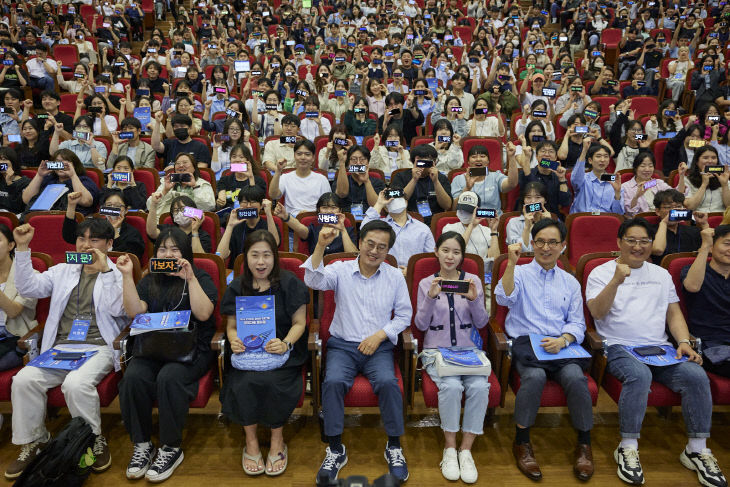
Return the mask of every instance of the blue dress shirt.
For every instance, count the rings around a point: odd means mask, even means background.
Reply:
[[[621,199],[615,199],[615,192],[613,186],[608,182],[603,182],[592,172],[586,173],[585,168],[586,160],[578,160],[571,173],[571,181],[575,195],[572,207],[571,205],[570,213],[583,212],[612,212],[620,214],[624,214],[624,209],[621,203]]]
[[[557,337],[564,333],[572,334],[580,345],[583,341],[586,327],[584,319],[581,291],[578,281],[571,275],[557,266],[547,271],[534,260],[527,264],[516,266],[514,272],[514,289],[510,295],[506,296],[501,279],[496,288],[495,295],[498,304],[510,308],[505,323],[505,330],[510,337],[518,337],[533,333]]]
[[[403,227],[399,226],[390,215],[382,219],[373,207],[369,207],[366,212],[361,226],[363,226],[370,221],[377,219],[381,219],[390,225],[396,233],[396,240],[394,245],[388,253],[394,256],[399,266],[407,266],[411,256],[419,253],[428,252],[433,252],[435,248],[435,241],[432,232],[428,226],[408,215],[406,223]]]
[[[374,274],[367,279],[360,273],[359,259],[333,262],[325,267],[322,262],[317,269],[312,269],[311,256],[301,267],[305,269],[304,280],[307,286],[320,291],[331,290],[335,292],[335,302],[336,306],[332,322],[329,330],[331,335],[346,341],[359,343],[382,329],[393,344],[397,344],[399,334],[411,324],[412,307],[405,279],[400,270],[384,262]]]

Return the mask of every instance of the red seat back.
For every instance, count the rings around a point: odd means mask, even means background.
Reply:
[[[489,137],[473,137],[469,136],[462,139],[462,150],[465,164],[468,160],[468,154],[470,149],[474,146],[481,146],[486,147],[489,155],[489,170],[492,171],[502,170],[503,168],[502,152],[503,144],[499,138]]]
[[[618,229],[622,221],[622,217],[614,213],[603,213],[596,215],[589,213],[573,213],[568,216],[566,223],[568,230],[567,252],[570,263],[575,266],[582,255],[595,252],[606,252],[618,250],[617,241]]]
[[[4,212],[0,212],[0,224],[6,225],[11,231],[20,224],[15,214],[8,212]]]
[[[53,264],[52,258],[48,254],[37,252],[31,252],[31,259],[34,270],[42,273],[48,270]],[[35,318],[39,324],[45,324],[49,311],[50,297],[41,299],[37,300]]]
[[[69,244],[64,241],[62,237],[62,227],[65,216],[65,212],[56,211],[52,212],[31,212],[26,217],[26,222],[30,224],[35,230],[33,238],[30,243],[30,247],[33,251],[45,253],[51,256],[54,263],[65,263],[65,251],[75,252],[76,248],[75,244]],[[82,218],[77,213],[77,219]]]
[[[154,193],[158,186],[159,182],[159,176],[156,170],[145,168],[140,168],[133,171],[133,175],[136,182],[140,182],[145,184],[148,199],[153,192]]]
[[[585,319],[588,329],[595,329],[592,316],[587,306],[585,294],[588,279],[591,272],[597,267],[607,262],[616,258],[616,256],[609,253],[602,252],[600,253],[596,253],[584,255],[580,260],[576,268],[576,276],[579,281],[581,288]]]
[[[217,330],[221,331],[223,321],[220,312],[220,302],[226,287],[226,281],[225,266],[221,257],[214,254],[204,254],[196,253],[194,256],[194,265],[198,268],[207,272],[211,277],[218,291],[218,297],[215,308],[213,312]]]

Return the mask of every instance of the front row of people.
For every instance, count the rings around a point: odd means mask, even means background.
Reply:
[[[51,437],[44,425],[47,390],[60,384],[72,416],[84,418],[96,436],[93,469],[100,472],[111,466],[111,455],[102,431],[97,384],[121,363],[112,343],[132,317],[148,312],[190,310],[194,344],[184,359],[165,359],[142,341],[135,344],[119,389],[122,417],[134,447],[126,477],[160,482],[170,477],[183,460],[182,435],[190,401],[196,396],[199,379],[208,371],[213,358],[210,343],[215,330],[217,290],[209,274],[195,267],[190,239],[177,227],[164,228],[155,243],[154,256],[176,259],[180,270],[166,274],[148,274],[135,284],[131,259],[122,255],[115,265],[106,255],[114,240],[115,230],[106,220],[88,219],[76,227],[76,251],[93,253],[91,265],[59,264],[42,273],[34,272],[29,247],[35,231],[28,223],[13,230],[0,226],[0,335],[16,339],[34,324],[29,317],[37,299],[52,298],[40,348],[94,352],[80,368],[72,371],[25,366],[15,376],[12,386],[12,441],[22,449],[4,474],[11,479],[20,475]],[[397,238],[390,223],[376,219],[361,227],[358,259],[322,264],[326,249],[341,232],[335,227],[322,228],[310,258],[303,264],[305,284],[279,265],[276,238],[264,229],[251,232],[244,241],[244,269],[224,293],[220,312],[230,317],[226,327],[230,359],[221,394],[223,412],[246,431],[241,465],[246,475],[281,475],[288,465],[288,450],[281,431],[302,394],[301,368],[306,360],[306,311],[310,289],[333,292],[336,306],[326,346],[325,376],[322,388],[324,431],[329,446],[316,478],[322,483],[335,479],[349,458],[343,440],[344,398],[358,373],[366,376],[377,395],[387,437],[384,453],[390,472],[404,482],[410,476],[400,440],[404,432],[402,395],[394,369],[393,351],[401,332],[410,326],[413,311],[403,273],[385,261]],[[608,347],[608,372],[623,383],[619,408],[621,441],[614,453],[619,478],[633,485],[645,483],[638,452],[638,440],[652,382],[657,380],[681,395],[688,441],[680,454],[681,464],[696,472],[702,486],[721,487],[728,485],[706,441],[710,435],[712,400],[702,358],[690,347],[690,331],[707,345],[707,370],[729,376],[730,306],[727,284],[730,273],[730,225],[703,230],[699,257],[681,273],[689,302],[690,329],[686,325],[670,273],[649,262],[654,231],[643,218],[624,221],[618,232],[619,257],[596,268],[588,277],[586,303]],[[583,340],[586,330],[579,282],[558,264],[567,236],[563,223],[545,217],[532,225],[530,234],[535,256],[528,264],[518,265],[524,241],[509,245],[507,265],[495,291],[498,304],[509,308],[504,329],[513,342],[513,357],[521,382],[515,401],[516,430],[513,451],[518,469],[533,481],[543,477],[529,439],[547,378],[554,379],[563,387],[577,438],[573,469],[577,478],[587,481],[594,472],[591,444],[592,400],[585,371],[589,363],[583,359],[540,360],[530,344],[530,334],[545,335],[539,346],[550,355]],[[467,243],[458,232],[444,232],[434,246],[440,270],[419,283],[415,325],[424,332],[423,370],[436,382],[444,446],[441,469],[445,479],[475,483],[479,475],[470,450],[476,436],[482,434],[489,393],[487,375],[441,374],[438,347],[470,351],[482,349],[479,331],[488,321],[480,277],[462,271]],[[276,336],[265,343],[265,351],[282,359],[272,371],[239,370],[234,363],[246,346],[236,332],[236,296],[275,296]],[[651,367],[634,358],[629,347],[670,345],[667,329],[677,344],[677,359],[688,358],[673,365]],[[18,366],[19,350],[2,342],[0,364]],[[257,440],[258,425],[271,429],[271,447],[265,460]],[[468,281],[468,291],[457,293],[445,291],[441,282],[451,280]],[[159,404],[159,448],[152,443],[152,407]],[[458,450],[462,394],[466,396]]]

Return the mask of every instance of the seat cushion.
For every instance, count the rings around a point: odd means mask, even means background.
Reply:
[[[720,405],[726,405],[730,404],[730,379],[719,375],[707,372],[707,374],[710,381],[710,385],[713,399],[713,404]]]
[[[210,368],[199,380],[197,397],[188,405],[192,408],[204,408],[207,404],[212,394],[215,387],[214,380],[214,373],[213,368]]]
[[[18,367],[11,369],[0,372],[0,401],[10,401],[11,397],[11,389],[12,379],[14,376],[22,367]]]
[[[567,400],[563,390],[559,383],[553,380],[548,379],[543,390],[541,398],[541,407],[563,407],[567,406]],[[583,373],[587,378],[587,384],[593,405],[596,406],[598,395],[598,387],[594,379],[586,372]],[[521,384],[520,377],[516,370],[512,369],[510,385],[516,394],[519,389]]]
[[[681,405],[681,395],[673,391],[664,385],[656,381],[652,381],[651,389],[648,398],[647,406],[654,407],[676,406]],[[622,383],[613,375],[606,373],[604,380],[604,388],[611,398],[617,403],[619,399],[622,388]]]
[[[108,407],[118,394],[118,385],[122,376],[121,372],[112,372],[107,374],[97,386],[97,390],[100,400],[100,407]],[[65,407],[66,403],[65,398],[61,390],[61,386],[58,386],[48,391],[48,406],[55,407]]]
[[[345,397],[344,402],[345,407],[378,407],[378,399],[374,392],[370,383],[364,375],[358,374],[355,378],[352,387]],[[403,378],[397,362],[394,366],[396,378],[402,395],[404,390]]]
[[[423,371],[422,376],[422,392],[424,397],[424,401],[427,407],[432,408],[438,408],[438,388],[427,372]],[[488,379],[490,385],[488,407],[490,408],[499,406],[501,395],[501,387],[494,373],[491,373]],[[462,407],[463,405],[464,398],[462,398]]]

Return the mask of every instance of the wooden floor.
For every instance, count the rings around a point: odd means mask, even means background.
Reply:
[[[317,418],[295,417],[285,428],[285,438],[289,448],[289,467],[283,475],[274,479],[263,476],[249,479],[241,470],[242,431],[238,426],[221,424],[217,419],[218,401],[214,396],[205,410],[193,411],[189,417],[184,439],[185,460],[166,485],[182,487],[208,485],[219,487],[239,485],[258,486],[297,487],[312,486],[326,446],[320,442]],[[678,456],[686,442],[680,409],[676,407],[668,421],[650,407],[645,420],[639,447],[647,485],[665,487],[699,485],[695,474],[680,465]],[[566,409],[553,408],[542,410],[531,437],[545,478],[538,485],[563,487],[582,484],[572,476],[572,454],[575,438]],[[477,439],[473,452],[480,476],[477,486],[525,486],[534,484],[521,475],[514,465],[511,450],[514,428],[511,415],[514,396],[509,392],[505,409],[496,411],[494,424],[485,428],[485,434]],[[402,441],[411,475],[407,485],[432,487],[453,484],[443,479],[439,470],[443,440],[437,416],[422,414],[410,418]],[[349,449],[349,461],[341,475],[366,475],[372,480],[388,471],[383,456],[385,437],[378,416],[347,416],[343,441]],[[612,454],[618,440],[618,422],[616,405],[601,389],[592,437],[596,471],[590,486],[614,486],[625,485],[616,477]],[[104,431],[110,443],[113,465],[106,473],[91,476],[85,485],[106,487],[135,484],[124,477],[124,469],[131,453],[131,447],[115,402],[103,414]],[[713,420],[713,436],[709,444],[726,473],[730,473],[730,408],[716,408]],[[0,409],[5,415],[5,423],[0,431],[0,465],[3,469],[9,460],[17,455],[18,449],[10,443],[10,404],[1,404]],[[69,420],[68,412],[63,410],[49,422],[50,431],[56,432]],[[142,479],[137,485],[146,484]]]

